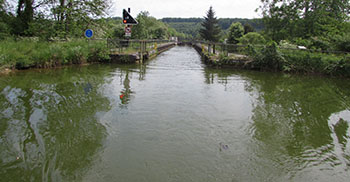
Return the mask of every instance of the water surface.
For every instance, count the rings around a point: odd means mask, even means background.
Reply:
[[[349,80],[248,71],[223,70],[208,68],[202,64],[200,57],[191,47],[175,47],[143,65],[94,65],[82,67],[72,67],[53,70],[36,70],[24,71],[0,78],[0,181],[190,181],[347,181],[350,177],[350,85]]]

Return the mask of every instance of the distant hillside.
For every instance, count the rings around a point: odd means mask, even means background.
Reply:
[[[194,37],[198,36],[199,31],[201,27],[201,23],[202,23],[204,19],[202,18],[164,18],[160,20],[166,23],[170,25],[169,26],[173,28],[179,32],[190,35]],[[236,19],[226,18],[222,18],[220,19],[219,20],[219,24],[224,31],[225,32],[227,31],[230,26],[233,22],[238,22],[242,23],[242,25],[246,24],[250,24],[256,31],[262,31],[264,27],[262,19],[242,19],[234,18]]]

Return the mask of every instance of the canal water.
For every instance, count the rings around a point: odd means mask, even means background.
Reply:
[[[209,68],[202,64],[201,59],[197,52],[191,47],[175,47],[143,65],[96,65],[48,70],[31,70],[0,77],[0,181],[102,181],[141,182],[192,181],[196,182],[211,181],[229,182],[242,181],[346,181],[350,179],[350,85],[349,80],[284,74]]]

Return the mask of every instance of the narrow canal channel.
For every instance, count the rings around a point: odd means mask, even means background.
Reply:
[[[53,70],[31,70],[0,77],[0,181],[119,181],[123,182],[210,181],[346,181],[350,178],[350,84],[348,80],[284,74],[217,69],[209,68],[202,64],[200,56],[193,48],[179,46],[168,50],[144,65],[94,65],[82,67],[72,67]]]

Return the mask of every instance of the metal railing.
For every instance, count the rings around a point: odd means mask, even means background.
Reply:
[[[130,54],[150,51],[155,50],[157,50],[157,48],[169,43],[174,43],[174,41],[168,40],[141,40],[129,39],[131,40],[125,39],[107,39],[107,46],[111,51],[112,53],[125,54]]]

